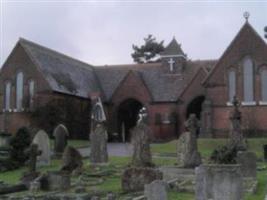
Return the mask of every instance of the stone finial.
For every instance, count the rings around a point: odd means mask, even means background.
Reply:
[[[243,15],[243,16],[245,19],[247,23],[250,16],[250,13],[247,11],[245,11]]]

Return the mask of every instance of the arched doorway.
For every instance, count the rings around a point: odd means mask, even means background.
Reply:
[[[138,115],[139,111],[143,106],[142,103],[137,100],[133,99],[127,99],[120,104],[118,108],[118,129],[119,137],[120,141],[124,142],[130,140],[130,130],[135,126],[138,119]]]
[[[186,119],[188,118],[190,114],[194,113],[199,120],[201,120],[202,105],[205,99],[205,96],[199,96],[195,98],[188,104],[186,114]]]

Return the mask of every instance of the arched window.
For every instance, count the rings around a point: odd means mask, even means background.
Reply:
[[[261,72],[261,88],[262,100],[263,102],[267,102],[267,67],[265,70],[264,68]]]
[[[33,103],[33,99],[35,88],[35,84],[34,80],[30,80],[29,83],[29,104],[31,108]]]
[[[251,59],[249,58],[245,58],[243,64],[243,80],[244,98],[244,102],[253,102],[254,100],[254,88],[253,67],[253,63]]]
[[[233,98],[236,94],[236,72],[232,70],[230,72],[229,70],[228,79],[228,92],[229,102],[232,102],[233,100]]]
[[[16,107],[18,111],[22,110],[23,94],[23,74],[24,73],[20,72],[17,74],[16,81]]]
[[[9,81],[5,83],[5,110],[7,111],[11,108],[10,105],[11,90],[11,82]]]

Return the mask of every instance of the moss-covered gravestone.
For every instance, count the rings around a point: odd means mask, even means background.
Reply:
[[[132,161],[129,166],[123,173],[122,178],[122,183],[121,181],[123,191],[128,192],[143,190],[145,185],[150,183],[155,180],[162,179],[162,173],[158,169],[154,168],[154,164],[152,163],[152,159],[150,149],[150,132],[149,128],[146,123],[147,114],[145,108],[142,108],[139,113],[139,118],[137,126],[133,129],[131,133],[132,135],[131,142],[133,146],[133,152]]]

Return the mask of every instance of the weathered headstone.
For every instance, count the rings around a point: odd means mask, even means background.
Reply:
[[[151,136],[149,127],[143,122],[140,122],[131,132],[131,143],[133,147],[132,165],[136,167],[149,167],[153,165],[152,162],[152,158],[150,150],[150,136]]]
[[[49,165],[51,160],[51,154],[49,138],[47,134],[44,130],[39,130],[34,137],[32,144],[37,144],[39,150],[41,150],[41,156],[40,154],[37,158],[37,165],[40,166],[45,165]]]
[[[48,190],[64,190],[62,191],[69,189],[71,185],[70,176],[67,174],[63,172],[55,171],[51,171],[47,173],[47,176],[45,176],[43,181],[42,182],[42,187]]]
[[[185,123],[186,128],[190,131],[188,132],[184,132],[179,138],[177,145],[177,153],[178,163],[181,167],[188,168],[192,168],[200,165],[201,163],[201,156],[199,152],[198,153],[197,142],[197,129],[199,128],[198,121],[195,114],[191,114],[189,118]]]
[[[67,145],[67,139],[69,136],[69,132],[67,128],[62,124],[60,124],[54,129],[53,133],[54,139],[55,137],[54,144],[54,151],[56,155],[58,155],[63,153],[65,148]]]
[[[202,165],[196,168],[196,177],[195,200],[208,200],[210,199],[215,200],[242,200],[243,196],[242,175],[240,165]]]
[[[156,180],[151,183],[146,185],[145,186],[145,190],[144,194],[147,199],[148,200],[166,200],[168,199],[167,190],[167,183],[161,180]]]
[[[243,177],[247,177],[256,178],[256,167],[257,158],[255,153],[253,152],[243,151],[241,151],[237,153],[237,164],[240,164],[241,168],[241,172],[243,176]]]
[[[98,164],[107,163],[108,161],[108,157],[107,144],[108,136],[107,131],[104,124],[102,123],[98,123],[96,126],[95,130],[90,134],[91,149],[90,158],[90,162],[93,164]]]
[[[108,137],[107,131],[105,125],[106,117],[102,103],[100,97],[98,97],[93,107],[92,112],[91,118],[92,124],[90,136],[91,147],[90,160],[92,164],[100,164],[107,163],[108,161],[107,143]]]
[[[237,147],[238,150],[246,150],[247,147],[246,146],[242,131],[241,123],[242,117],[241,113],[239,110],[240,103],[237,98],[235,95],[232,103],[233,103],[234,108],[233,110],[230,114],[230,116],[229,118],[231,122],[230,139],[230,144],[236,147]]]
[[[154,164],[152,162],[150,150],[150,132],[148,127],[146,123],[147,117],[146,109],[142,108],[139,113],[139,119],[137,124],[135,128],[133,129],[132,134],[131,142],[133,146],[133,152],[132,161],[129,167],[124,170],[122,177],[122,187],[123,191],[128,192],[143,190],[145,185],[150,183],[155,180],[160,180],[163,176],[162,172],[154,168]]]
[[[81,173],[82,168],[83,164],[82,157],[80,153],[74,148],[69,146],[67,146],[64,151],[62,158],[62,167],[60,171],[62,171],[68,173],[73,173],[77,174]]]

